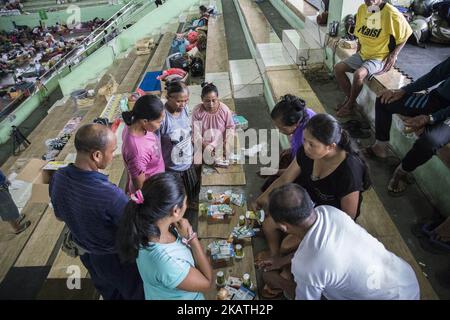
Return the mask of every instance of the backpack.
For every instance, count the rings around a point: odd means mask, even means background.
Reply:
[[[192,77],[200,77],[204,75],[204,68],[203,61],[199,58],[193,58],[191,63],[190,66],[190,73]]]
[[[450,1],[444,1],[437,3],[433,4],[432,8],[433,12],[437,13],[438,16],[442,19],[446,21],[449,25],[450,27]]]
[[[186,71],[189,71],[189,66],[187,61],[181,53],[177,53],[170,55],[167,59],[169,68],[177,68],[182,69]]]

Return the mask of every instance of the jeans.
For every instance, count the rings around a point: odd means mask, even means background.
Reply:
[[[380,141],[389,141],[393,114],[398,114],[411,117],[422,115],[428,115],[447,107],[448,103],[438,95],[438,93],[433,91],[428,95],[408,95],[398,101],[388,104],[382,104],[379,98],[376,102],[376,117],[375,121],[376,133],[376,139]],[[418,167],[424,164],[434,156],[438,150],[450,142],[450,123],[447,121],[432,125],[428,125],[420,136],[415,142],[412,148],[402,160],[402,168],[408,172],[412,172]]]

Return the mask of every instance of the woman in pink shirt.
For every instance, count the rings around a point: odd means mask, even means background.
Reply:
[[[122,117],[127,125],[123,131],[122,137],[123,141],[122,150],[122,154],[128,174],[128,186],[127,191],[133,193],[141,188],[147,179],[156,174],[165,171],[165,167],[161,149],[160,138],[154,133],[159,129],[164,118],[164,105],[158,97],[153,95],[146,95],[139,98],[136,102],[132,111],[122,113]]]
[[[224,150],[228,156],[234,141],[234,132],[235,126],[230,109],[223,103],[219,99],[219,95],[217,87],[211,83],[203,83],[201,97],[203,102],[196,106],[193,111],[192,117],[194,133],[194,149],[201,145],[203,150],[215,158],[222,158]],[[195,163],[199,163],[198,158],[198,150],[196,150],[195,159]]]

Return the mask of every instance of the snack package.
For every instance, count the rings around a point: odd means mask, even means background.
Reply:
[[[250,226],[244,225],[246,226],[234,227],[232,232],[232,236],[237,239],[243,239],[250,238],[254,236],[255,236],[255,232],[253,228]]]
[[[231,195],[231,203],[237,206],[242,207],[245,203],[245,196],[243,194],[239,194],[233,193]]]
[[[238,289],[240,288],[242,284],[242,280],[238,277],[236,277],[230,276],[227,280],[226,286],[227,285],[236,289]]]
[[[218,219],[221,220],[225,218],[225,216],[234,214],[232,209],[229,205],[225,204],[220,204],[218,205],[210,205],[208,208],[208,217],[210,217],[214,219]]]
[[[234,293],[231,299],[232,300],[254,300],[254,299],[256,295],[254,292],[247,288],[243,286],[242,285],[239,289],[233,292]]]
[[[213,194],[212,197],[212,204],[218,204],[216,205],[223,204],[230,204],[230,195],[225,193],[221,194]]]
[[[210,252],[211,258],[215,261],[227,261],[231,259],[235,255],[233,247],[233,245],[229,243],[225,240],[219,240],[221,241],[217,241],[211,242],[208,246],[208,251]]]

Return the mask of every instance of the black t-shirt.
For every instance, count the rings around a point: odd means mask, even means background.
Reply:
[[[363,191],[364,166],[360,159],[356,156],[348,153],[346,158],[331,174],[324,178],[313,182],[312,177],[314,161],[305,154],[303,145],[297,152],[297,162],[301,169],[301,173],[295,181],[307,190],[311,198],[317,206],[322,205],[331,205],[341,210],[341,199],[352,192],[359,191]],[[357,215],[359,215],[359,210],[362,200],[362,196],[360,192]]]

